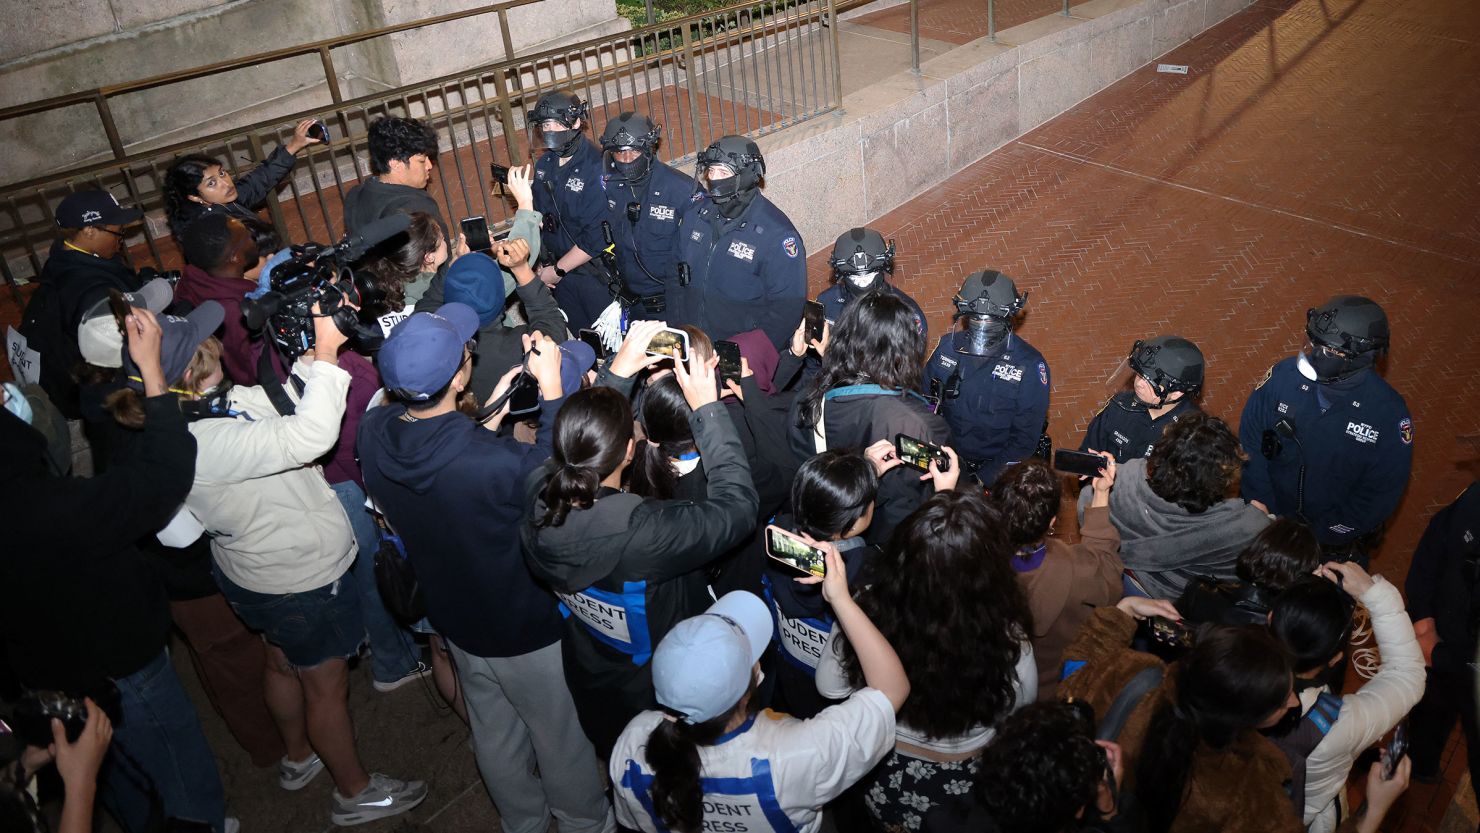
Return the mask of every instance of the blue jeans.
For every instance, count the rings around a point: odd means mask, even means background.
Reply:
[[[371,647],[373,676],[376,681],[389,683],[400,679],[410,673],[419,661],[417,649],[411,633],[396,622],[386,609],[379,593],[374,570],[374,558],[379,546],[379,535],[375,522],[365,504],[366,495],[356,482],[350,480],[330,485],[347,514],[358,545],[358,553],[352,571],[365,628]]]
[[[99,777],[101,799],[123,828],[131,833],[150,829],[151,817],[157,811],[159,820],[170,817],[209,823],[216,833],[223,831],[225,812],[224,791],[214,758],[194,708],[179,680],[165,650],[133,675],[115,680],[121,696],[122,725],[115,725],[112,743]]]

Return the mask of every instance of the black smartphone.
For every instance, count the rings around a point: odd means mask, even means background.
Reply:
[[[740,347],[736,342],[722,340],[714,342],[714,348],[719,360],[717,370],[722,389],[726,380],[733,380],[739,385],[742,371]]]
[[[1387,754],[1383,762],[1381,773],[1383,780],[1391,780],[1398,765],[1406,754],[1408,746],[1408,720],[1404,719],[1398,723],[1394,730],[1393,735],[1386,747]]]
[[[774,525],[767,525],[766,530],[766,547],[767,555],[802,576],[825,576],[826,569],[825,550],[809,544],[797,535]]]
[[[940,447],[903,434],[897,434],[894,441],[896,452],[901,461],[906,465],[924,472],[928,472],[932,459],[936,462],[937,467],[942,473],[950,470],[950,459]]]
[[[486,219],[481,216],[463,218],[460,222],[462,232],[470,251],[474,251],[487,253],[491,251],[492,244]]]
[[[577,332],[579,340],[591,347],[599,363],[604,358],[606,353],[605,345],[599,333],[592,329],[582,329]]]
[[[809,344],[814,341],[820,341],[823,335],[825,320],[825,313],[823,305],[819,302],[809,300],[804,304],[805,339]]]
[[[126,320],[132,311],[132,307],[119,290],[110,288],[108,292],[109,305],[111,313],[120,327],[126,327]]]
[[[510,169],[509,167],[495,163],[490,163],[490,171],[494,182],[501,185],[507,185]]]
[[[1107,464],[1105,458],[1097,454],[1066,449],[1058,449],[1054,451],[1053,468],[1062,473],[1083,476],[1098,477]]]
[[[315,139],[321,142],[327,143],[330,141],[331,135],[326,125],[321,121],[315,121],[307,130],[308,137]]]
[[[1191,648],[1193,643],[1193,635],[1191,630],[1187,625],[1165,617],[1157,616],[1151,616],[1146,620],[1151,638],[1156,642],[1169,648],[1183,650]]]
[[[650,341],[646,349],[646,354],[672,358],[678,361],[687,362],[689,355],[689,337],[687,332],[678,329],[666,327],[656,333]]]
[[[540,407],[540,396],[538,383],[533,376],[526,372],[517,376],[510,388],[509,409],[509,416],[514,417],[523,417],[537,412]]]

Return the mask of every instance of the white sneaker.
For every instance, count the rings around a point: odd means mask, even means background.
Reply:
[[[415,808],[426,798],[428,790],[424,781],[405,782],[377,773],[370,775],[370,783],[357,795],[351,798],[345,798],[335,791],[333,795],[334,807],[330,821],[336,826],[351,826],[400,814]]]
[[[393,691],[409,683],[424,677],[432,672],[431,666],[419,660],[414,668],[401,678],[390,682],[373,681],[373,687],[377,692],[385,693]]]
[[[281,759],[278,765],[279,777],[279,784],[284,790],[295,791],[300,790],[313,780],[324,769],[324,765],[317,754],[312,754],[307,760],[300,762],[292,762],[285,757]]]
[[[225,817],[223,828],[224,833],[239,833],[240,829],[240,823],[238,819],[234,817]]]

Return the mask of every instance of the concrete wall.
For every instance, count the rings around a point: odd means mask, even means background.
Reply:
[[[11,18],[35,21],[36,25],[0,27],[0,107],[161,74],[227,59],[486,4],[486,0],[336,0],[8,0],[20,5]],[[318,57],[307,55],[110,99],[110,105],[126,148],[136,152],[332,103]],[[483,15],[333,50],[333,57],[343,94],[350,98],[461,71],[504,58],[503,41],[496,15]],[[0,184],[111,156],[94,107],[83,105],[0,123],[0,143],[9,151],[0,161]],[[525,55],[554,45],[624,31],[629,23],[617,16],[613,0],[547,0],[509,13],[514,52]]]
[[[845,97],[841,111],[759,139],[768,164],[767,195],[791,215],[811,250],[824,246],[843,230],[869,222],[941,182],[973,162],[1060,113],[1248,5],[1251,0],[1092,0],[1073,8],[1073,17],[1053,15],[999,32],[997,44],[982,39],[923,63],[919,76],[907,70]]]

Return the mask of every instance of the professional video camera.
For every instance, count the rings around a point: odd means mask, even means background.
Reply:
[[[269,290],[258,298],[245,300],[242,305],[246,327],[255,331],[267,328],[267,334],[284,357],[292,358],[312,350],[314,343],[313,306],[317,302],[322,316],[330,316],[342,334],[358,341],[363,347],[375,347],[382,337],[379,328],[368,326],[360,321],[355,308],[361,305],[361,294],[350,267],[372,248],[409,229],[410,216],[398,213],[370,223],[355,235],[348,235],[333,246],[311,243],[292,247],[292,258],[273,269]]]

